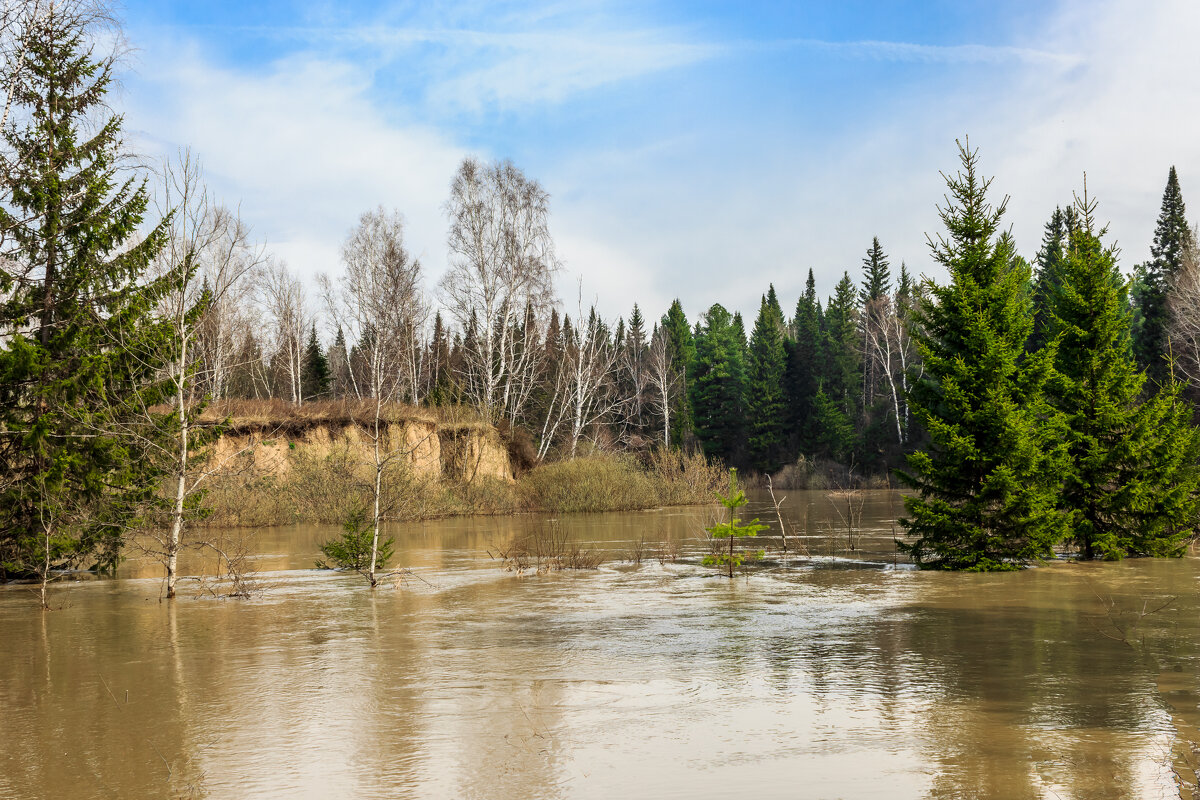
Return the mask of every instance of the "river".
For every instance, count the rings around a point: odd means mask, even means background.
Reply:
[[[185,581],[176,602],[163,601],[159,566],[143,556],[123,563],[116,578],[57,584],[49,613],[40,612],[28,586],[0,586],[0,798],[770,798],[1177,798],[1173,768],[1186,770],[1179,734],[1199,740],[1200,558],[1080,564],[1062,561],[1008,575],[943,574],[914,571],[895,554],[896,493],[867,492],[852,537],[826,493],[789,491],[783,514],[795,531],[786,555],[772,538],[766,559],[730,580],[698,562],[707,548],[701,530],[717,510],[702,508],[582,516],[455,519],[394,526],[396,565],[408,571],[371,592],[357,575],[311,569],[321,541],[337,530],[310,526],[237,532],[255,555],[257,593],[245,600],[213,596],[211,582]],[[598,569],[518,573],[492,557],[520,537],[551,526],[608,557]],[[209,553],[184,559],[184,571],[196,574],[216,568]],[[771,505],[757,495],[747,515],[774,521]]]

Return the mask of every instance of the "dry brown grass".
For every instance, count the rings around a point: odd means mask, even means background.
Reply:
[[[353,424],[370,425],[374,423],[375,406],[373,400],[349,398],[306,402],[298,405],[278,398],[265,399],[229,399],[211,402],[200,416],[201,424],[215,424],[228,420],[230,433],[277,431],[280,435],[299,433],[318,426],[341,427]],[[384,406],[382,419],[389,424],[415,422],[431,424],[447,429],[481,428],[487,425],[474,408],[466,406],[417,407],[405,404],[394,403]]]
[[[726,475],[724,468],[701,457],[665,452],[655,454],[645,466],[630,455],[596,455],[539,467],[520,477],[516,482],[482,477],[469,481],[437,480],[417,475],[406,465],[396,464],[384,473],[383,489],[390,519],[417,520],[454,516],[511,514],[532,511],[557,513],[635,510],[674,505],[711,504]],[[340,524],[356,505],[368,501],[371,486],[363,464],[346,447],[333,449],[317,457],[301,447],[288,452],[289,466],[283,476],[235,470],[212,480],[205,503],[213,510],[207,524],[257,526],[311,522]]]

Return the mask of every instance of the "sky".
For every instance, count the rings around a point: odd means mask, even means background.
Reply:
[[[239,212],[267,248],[303,277],[338,273],[340,245],[363,212],[381,205],[405,215],[407,247],[421,259],[431,293],[445,267],[448,187],[462,158],[510,159],[551,194],[551,227],[563,268],[557,281],[567,310],[594,302],[608,318],[626,315],[635,302],[653,319],[678,297],[691,319],[717,301],[752,318],[769,283],[787,308],[795,304],[810,268],[824,297],[847,269],[857,282],[864,252],[877,235],[897,272],[903,260],[914,275],[945,278],[928,253],[927,235],[937,235],[947,173],[958,167],[956,139],[976,147],[995,202],[1009,196],[1006,217],[1022,253],[1032,259],[1051,211],[1086,186],[1127,270],[1147,257],[1168,168],[1177,165],[1185,201],[1200,202],[1200,3],[1075,1],[685,2],[286,2],[172,3],[126,0],[122,16],[129,51],[114,106],[124,113],[129,145],[148,158],[162,159],[187,146],[202,160],[212,193]]]

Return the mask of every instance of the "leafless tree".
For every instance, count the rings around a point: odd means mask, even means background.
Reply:
[[[565,375],[563,400],[565,411],[566,434],[571,458],[576,455],[579,442],[588,428],[607,419],[626,402],[627,398],[620,398],[614,390],[612,377],[619,355],[611,340],[605,323],[600,319],[593,305],[586,322],[580,321],[574,328],[564,329],[566,344],[563,361],[563,371]]]
[[[200,164],[186,149],[162,166],[162,188],[157,201],[161,217],[170,219],[167,242],[152,272],[165,280],[158,313],[167,324],[169,339],[166,345],[171,356],[166,369],[176,427],[168,441],[160,442],[152,438],[150,444],[163,455],[173,492],[168,531],[163,543],[168,599],[176,596],[177,561],[186,521],[185,505],[188,499],[216,469],[198,467],[193,433],[205,386],[221,385],[231,359],[224,342],[226,322],[222,317],[232,314],[232,307],[244,294],[245,279],[261,261],[261,250],[250,243],[248,229],[235,214],[214,202],[203,183]]]
[[[1188,245],[1184,251],[1181,267],[1173,278],[1168,297],[1168,304],[1170,317],[1169,330],[1170,347],[1178,370],[1194,389],[1200,388],[1200,242],[1200,225],[1194,229]]]
[[[870,321],[864,327],[864,345],[869,374],[882,383],[889,395],[898,443],[903,444],[906,438],[906,420],[907,372],[912,353],[912,342],[907,332],[906,321],[897,305],[893,305],[891,298],[885,296],[869,302],[864,317]]]
[[[548,223],[548,193],[509,161],[485,165],[470,157],[463,162],[452,183],[450,198],[446,207],[450,218],[449,245],[449,268],[440,285],[449,311],[464,332],[473,330],[472,347],[465,349],[463,382],[471,399],[490,420],[520,420],[532,388],[531,381],[539,373],[535,361],[542,349],[530,344],[554,300],[552,278],[558,267]]]
[[[636,328],[631,323],[623,342],[618,343],[618,355],[616,367],[620,377],[619,383],[621,390],[628,393],[622,408],[623,412],[616,421],[619,439],[629,445],[638,446],[643,442],[642,436],[646,420],[646,411],[648,396],[652,389],[649,363],[650,345],[646,340],[644,332],[640,327]]]
[[[258,304],[270,322],[268,343],[270,358],[283,360],[281,367],[288,384],[286,392],[292,402],[298,404],[303,401],[302,377],[304,353],[304,339],[312,319],[306,305],[303,286],[299,279],[290,273],[285,263],[275,259],[268,259],[262,272],[258,288]]]
[[[650,343],[646,365],[650,396],[649,405],[662,421],[662,439],[664,447],[670,445],[671,410],[678,397],[682,383],[680,374],[672,360],[667,331],[664,327],[656,326]]]
[[[412,448],[406,442],[389,439],[384,413],[387,405],[398,401],[406,389],[416,393],[414,332],[422,329],[425,304],[420,292],[420,265],[404,247],[402,217],[396,212],[388,213],[381,208],[364,213],[342,248],[345,273],[336,286],[326,276],[320,281],[331,315],[347,337],[347,345],[357,351],[365,367],[359,392],[372,399],[373,416],[369,425],[360,426],[371,447],[372,548],[365,576],[373,589],[378,583],[376,571],[381,521],[388,510],[383,496],[383,478],[388,469],[410,454]]]

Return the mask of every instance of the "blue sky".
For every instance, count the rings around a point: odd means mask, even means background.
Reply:
[[[955,139],[969,133],[1000,196],[1011,194],[1009,221],[1025,254],[1036,251],[1042,222],[1081,185],[1084,172],[1129,266],[1145,257],[1167,168],[1177,164],[1186,200],[1200,162],[1197,128],[1200,4],[994,2],[664,3],[154,3],[134,1],[125,4],[125,30],[133,51],[120,99],[135,147],[156,158],[189,144],[204,161],[212,187],[227,204],[237,205],[267,246],[304,275],[337,271],[337,248],[360,212],[383,203],[406,214],[410,247],[424,259],[431,290],[445,262],[445,222],[441,209],[455,167],[464,155],[512,159],[552,194],[553,229],[565,268],[559,284],[573,307],[577,286],[609,316],[625,313],[635,300],[655,316],[678,295],[691,317],[716,300],[750,314],[769,281],[793,304],[810,266],[825,294],[845,269],[855,270],[875,234],[895,262],[937,277],[925,244],[925,232],[937,232],[942,170],[955,168]]]

